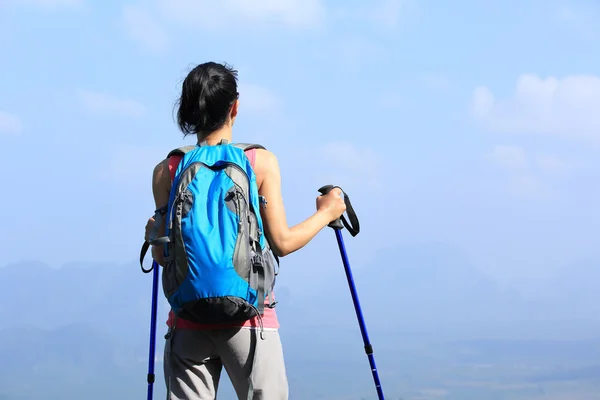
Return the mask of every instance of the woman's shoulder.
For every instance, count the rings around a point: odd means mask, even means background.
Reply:
[[[278,164],[277,156],[272,152],[266,149],[256,149],[256,157],[255,162],[257,167],[261,167],[266,168],[272,167]]]
[[[170,182],[170,165],[169,159],[165,158],[156,165],[153,170],[153,176],[152,181],[153,187],[157,187],[164,186]]]
[[[279,167],[277,158],[274,153],[268,150],[264,149],[257,149],[256,151],[254,165],[254,171],[257,177],[259,185],[260,186],[265,179],[271,179],[268,177],[271,177],[279,175]]]

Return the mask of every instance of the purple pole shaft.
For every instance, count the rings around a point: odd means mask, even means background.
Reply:
[[[351,293],[357,318],[358,320],[364,344],[365,351],[368,357],[375,385],[379,400],[384,400],[384,396],[377,369],[373,353],[373,349],[369,338],[360,303],[358,297],[352,273],[348,259],[344,243],[341,229],[335,229],[336,236],[345,270],[347,279]]]
[[[147,381],[148,385],[147,400],[153,400],[153,386],[155,379],[154,366],[155,368],[155,356],[156,334],[157,306],[157,301],[159,277],[159,266],[157,262],[153,260],[153,273],[152,296],[151,314],[150,333],[148,368]]]

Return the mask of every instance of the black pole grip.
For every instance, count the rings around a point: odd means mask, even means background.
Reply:
[[[340,230],[345,227],[352,236],[354,237],[359,233],[360,229],[359,221],[353,208],[350,201],[349,196],[345,193],[341,187],[333,185],[326,185],[317,190],[323,195],[325,195],[335,188],[339,188],[342,192],[343,198],[346,205],[346,212],[350,221],[349,224],[344,215],[334,221],[331,222],[328,226],[336,230]]]
[[[344,228],[344,226],[340,218],[337,219],[329,223],[328,226],[336,230],[340,230]],[[326,195],[327,194],[333,189],[338,186],[330,185],[325,185],[318,190],[322,195]]]

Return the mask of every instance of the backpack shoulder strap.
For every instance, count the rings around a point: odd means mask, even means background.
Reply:
[[[231,146],[242,149],[245,153],[249,160],[252,168],[255,169],[256,151],[257,149],[261,149],[265,150],[267,149],[263,146],[259,144],[243,143],[232,143]]]
[[[174,155],[168,158],[169,163],[168,164],[168,165],[171,182],[171,184],[174,180],[176,171],[178,166],[180,162],[183,157],[182,155]]]
[[[252,168],[254,169],[255,165],[256,155],[256,150],[255,148],[251,148],[253,149],[245,150],[245,153],[250,162]]]
[[[192,150],[198,146],[191,145],[173,149],[167,156],[169,163],[169,169],[171,181],[171,183],[174,179],[175,173],[180,162],[184,155],[188,152]],[[253,169],[255,165],[255,159],[256,149],[266,149],[262,145],[254,144],[247,144],[241,143],[239,144],[232,144],[232,146],[237,147],[243,150],[248,158]]]
[[[261,149],[266,150],[266,148],[260,144],[242,143],[232,143],[231,145],[240,149],[244,150],[250,161],[252,168],[254,168],[256,152],[257,149]],[[274,252],[270,250],[278,266],[280,263],[279,258]],[[266,236],[268,247],[272,250],[272,247],[269,238]],[[262,196],[258,196],[264,204],[266,204],[266,199]],[[270,306],[274,307],[275,302]],[[277,272],[274,274],[277,275]]]
[[[176,170],[179,163],[185,154],[193,150],[198,146],[194,145],[187,145],[189,146],[184,146],[174,149],[169,152],[167,156],[171,181],[173,182]]]
[[[196,145],[190,145],[186,146],[183,146],[172,150],[168,153],[167,158],[170,158],[171,156],[178,155],[182,156],[191,151],[197,147]]]
[[[245,151],[247,151],[253,149],[262,149],[266,150],[267,149],[263,146],[259,144],[243,143],[233,143],[230,145],[241,149]]]

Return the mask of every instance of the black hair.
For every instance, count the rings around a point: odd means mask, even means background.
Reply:
[[[197,66],[189,72],[182,85],[181,96],[178,102],[177,123],[184,136],[192,134],[198,134],[205,136],[222,127],[228,121],[231,108],[238,97],[237,86],[237,71],[225,63],[206,62]]]

